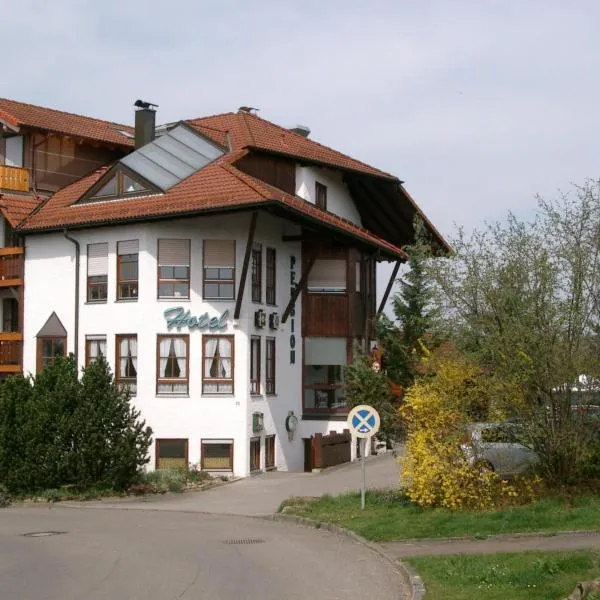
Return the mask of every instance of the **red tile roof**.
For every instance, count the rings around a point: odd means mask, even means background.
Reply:
[[[31,232],[89,225],[111,223],[149,218],[196,214],[218,211],[275,205],[287,212],[293,212],[333,229],[350,235],[395,257],[406,257],[401,249],[343,218],[319,209],[310,203],[268,185],[257,179],[243,173],[230,164],[233,157],[239,157],[240,152],[220,158],[162,194],[126,199],[77,203],[80,197],[101,177],[105,170],[99,171],[64,188],[51,197],[41,210],[31,216],[21,229],[26,232]]]
[[[134,141],[119,131],[134,132],[132,127],[97,119],[15,101],[10,99],[0,98],[0,120],[14,127],[25,126],[113,144],[130,147],[134,147]]]
[[[0,211],[5,219],[6,218],[12,227],[15,228],[27,218],[45,199],[29,195],[15,195],[0,193]]]
[[[303,159],[310,162],[357,172],[394,181],[399,181],[396,177],[368,165],[312,140],[252,114],[241,111],[237,113],[228,113],[190,120],[188,123],[206,135],[222,145],[227,145],[223,142],[228,138],[231,144],[231,150],[235,151],[244,148],[255,148],[263,151],[276,153]]]

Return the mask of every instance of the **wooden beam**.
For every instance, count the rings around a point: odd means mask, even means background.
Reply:
[[[286,322],[292,311],[295,303],[300,293],[306,288],[310,272],[316,260],[316,256],[312,255],[309,259],[305,269],[299,282],[294,289],[291,295],[290,299],[281,319],[282,324]]]
[[[381,302],[377,311],[377,317],[381,314],[386,305],[391,291],[394,283],[397,277],[398,272],[402,261],[396,261],[394,268],[389,280]]]
[[[244,259],[236,303],[234,311],[234,319],[239,319],[244,294],[247,275],[252,249],[258,214],[258,211],[253,211],[248,232],[248,236]]]

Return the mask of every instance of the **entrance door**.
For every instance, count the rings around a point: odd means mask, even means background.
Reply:
[[[304,446],[304,472],[312,472],[313,465],[312,454],[312,438],[303,438]]]

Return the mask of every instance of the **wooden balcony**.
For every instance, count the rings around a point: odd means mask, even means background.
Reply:
[[[0,332],[0,374],[20,373],[22,369],[23,343],[23,334],[19,332]]]
[[[24,168],[0,165],[0,189],[24,192],[29,192],[29,171]]]
[[[24,248],[20,247],[9,247],[5,248],[0,248],[0,287],[13,287],[23,285],[24,261]]]

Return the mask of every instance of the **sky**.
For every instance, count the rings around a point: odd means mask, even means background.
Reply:
[[[235,110],[243,104],[260,108],[260,116],[287,127],[302,123],[310,127],[312,138],[398,176],[428,217],[446,237],[451,239],[459,225],[468,230],[503,217],[510,210],[524,217],[534,213],[537,193],[547,198],[599,174],[600,139],[600,38],[597,33],[600,3],[586,0],[251,0],[144,0],[56,0],[52,1],[1,0],[5,20],[0,38],[0,96],[125,123],[133,123],[133,103],[138,97],[157,103],[159,123]]]

